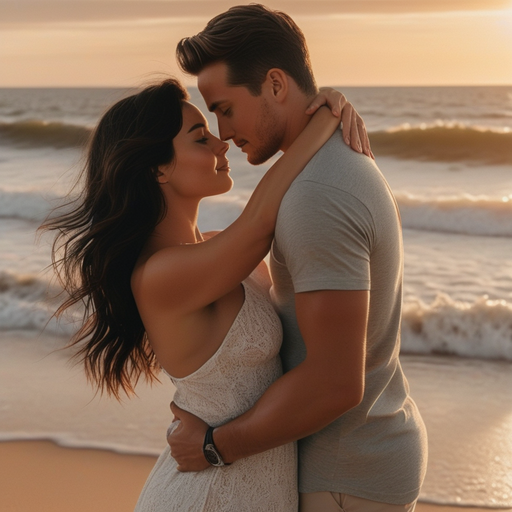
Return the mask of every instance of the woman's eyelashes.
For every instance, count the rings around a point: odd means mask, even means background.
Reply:
[[[208,141],[209,140],[208,137],[203,136],[203,137],[197,140],[196,142],[203,144],[206,144]]]

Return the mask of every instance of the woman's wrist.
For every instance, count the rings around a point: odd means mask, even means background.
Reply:
[[[339,126],[339,118],[334,117],[329,108],[325,106],[321,106],[315,113],[309,122],[292,144],[289,149],[295,150],[297,148],[313,147],[316,151],[326,142]]]

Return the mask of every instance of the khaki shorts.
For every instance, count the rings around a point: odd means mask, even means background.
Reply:
[[[300,493],[299,504],[299,511],[302,512],[414,512],[416,501],[405,505],[396,505],[383,503],[339,493],[327,492],[317,492],[315,493]]]

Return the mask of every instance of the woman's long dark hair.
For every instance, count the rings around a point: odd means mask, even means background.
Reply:
[[[87,377],[101,390],[120,398],[120,389],[130,395],[141,375],[151,382],[154,378],[155,357],[149,346],[142,321],[137,309],[130,285],[132,271],[143,246],[166,211],[165,200],[157,180],[158,166],[171,162],[174,157],[173,140],[182,127],[182,102],[189,97],[184,89],[175,79],[168,79],[120,101],[110,108],[102,118],[92,136],[85,166],[79,179],[85,183],[79,198],[64,206],[65,212],[59,215],[52,214],[40,228],[57,232],[52,249],[52,264],[63,287],[69,296],[56,312],[57,317],[75,304],[84,304],[85,310],[82,325],[70,342],[71,346],[81,343],[77,356],[84,364]]]

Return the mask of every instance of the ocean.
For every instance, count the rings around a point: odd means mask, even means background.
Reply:
[[[402,218],[405,258],[404,302],[402,328],[402,364],[428,430],[430,446],[429,468],[420,499],[433,503],[491,507],[512,507],[512,86],[491,87],[353,87],[341,88],[366,121],[376,160],[397,198]],[[60,350],[74,329],[72,321],[58,323],[52,317],[59,288],[49,267],[51,241],[47,235],[36,236],[36,229],[52,207],[68,194],[84,159],[81,148],[102,112],[111,104],[131,91],[120,89],[0,89],[0,440],[49,439],[66,446],[97,447],[131,453],[158,454],[165,444],[165,432],[170,419],[169,405],[174,388],[164,377],[158,386],[139,385],[137,397],[119,402],[96,395],[85,380],[81,368],[69,365],[69,352]],[[267,166],[251,167],[235,146],[228,152],[235,184],[231,193],[202,201],[199,224],[203,230],[223,228],[237,217]],[[191,100],[203,110],[215,133],[216,121],[207,111],[196,88],[190,88]]]

